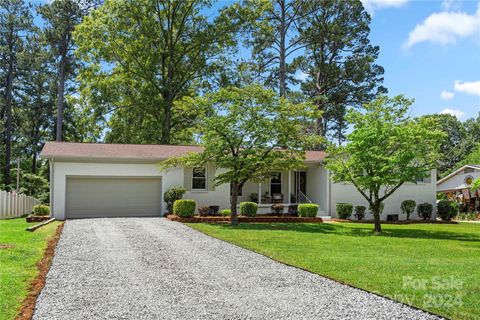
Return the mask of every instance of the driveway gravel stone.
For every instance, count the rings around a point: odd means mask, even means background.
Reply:
[[[276,262],[266,257],[205,235],[179,223],[160,218],[109,218],[73,220],[67,221],[43,290],[38,298],[33,319],[249,319],[437,319],[432,315],[366,292],[346,286],[314,274]]]

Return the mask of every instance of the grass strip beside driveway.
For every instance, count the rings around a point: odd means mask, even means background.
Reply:
[[[477,305],[480,300],[480,225],[462,223],[455,225],[421,224],[405,225],[383,225],[383,235],[377,236],[372,235],[372,225],[347,223],[329,224],[241,224],[235,227],[225,224],[190,224],[191,227],[209,235],[257,252],[284,263],[302,268],[356,287],[385,296],[404,303],[448,317],[458,319],[480,319],[480,310]]]
[[[30,283],[34,280],[38,272],[37,264],[43,257],[49,239],[53,237],[60,222],[53,222],[33,232],[28,232],[24,230],[32,224],[27,223],[24,218],[20,219],[0,220],[0,320],[12,319],[16,316],[23,301],[28,296]]]

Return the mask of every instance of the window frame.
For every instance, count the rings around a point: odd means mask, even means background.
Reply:
[[[192,168],[192,190],[195,191],[203,191],[207,190],[207,168],[205,167],[194,167],[196,168]],[[204,187],[202,188],[196,188],[194,185],[194,181],[196,181],[197,180],[204,180]],[[195,176],[195,170],[198,169],[203,169],[204,172],[204,176],[202,177]]]

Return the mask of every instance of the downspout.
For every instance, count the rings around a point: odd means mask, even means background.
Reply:
[[[53,217],[54,215],[54,179],[53,181],[54,175],[54,163],[52,157],[50,160],[49,158],[50,174],[50,200],[50,217]]]

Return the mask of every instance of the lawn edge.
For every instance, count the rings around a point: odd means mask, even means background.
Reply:
[[[232,242],[218,238],[212,236],[200,230],[195,229],[190,226],[186,223],[180,222],[189,228],[193,230],[203,234],[214,239],[216,239],[237,247],[260,255],[274,261],[285,265],[294,268],[307,272],[311,274],[323,277],[327,279],[341,284],[352,288],[360,290],[367,293],[372,294],[406,306],[429,314],[438,317],[442,319],[451,319],[444,315],[438,314],[434,312],[428,310],[422,309],[416,306],[405,303],[395,300],[390,297],[358,287],[338,279],[329,276],[314,272],[304,268],[297,266],[278,260],[263,253],[252,250],[241,246]]]
[[[56,247],[62,233],[64,225],[64,221],[57,226],[57,227],[53,236],[48,240],[47,247],[45,248],[43,256],[37,264],[37,268],[38,272],[35,278],[30,282],[27,295],[24,299],[14,320],[29,320],[32,318],[36,303],[37,298],[45,285],[46,277],[52,263]]]

